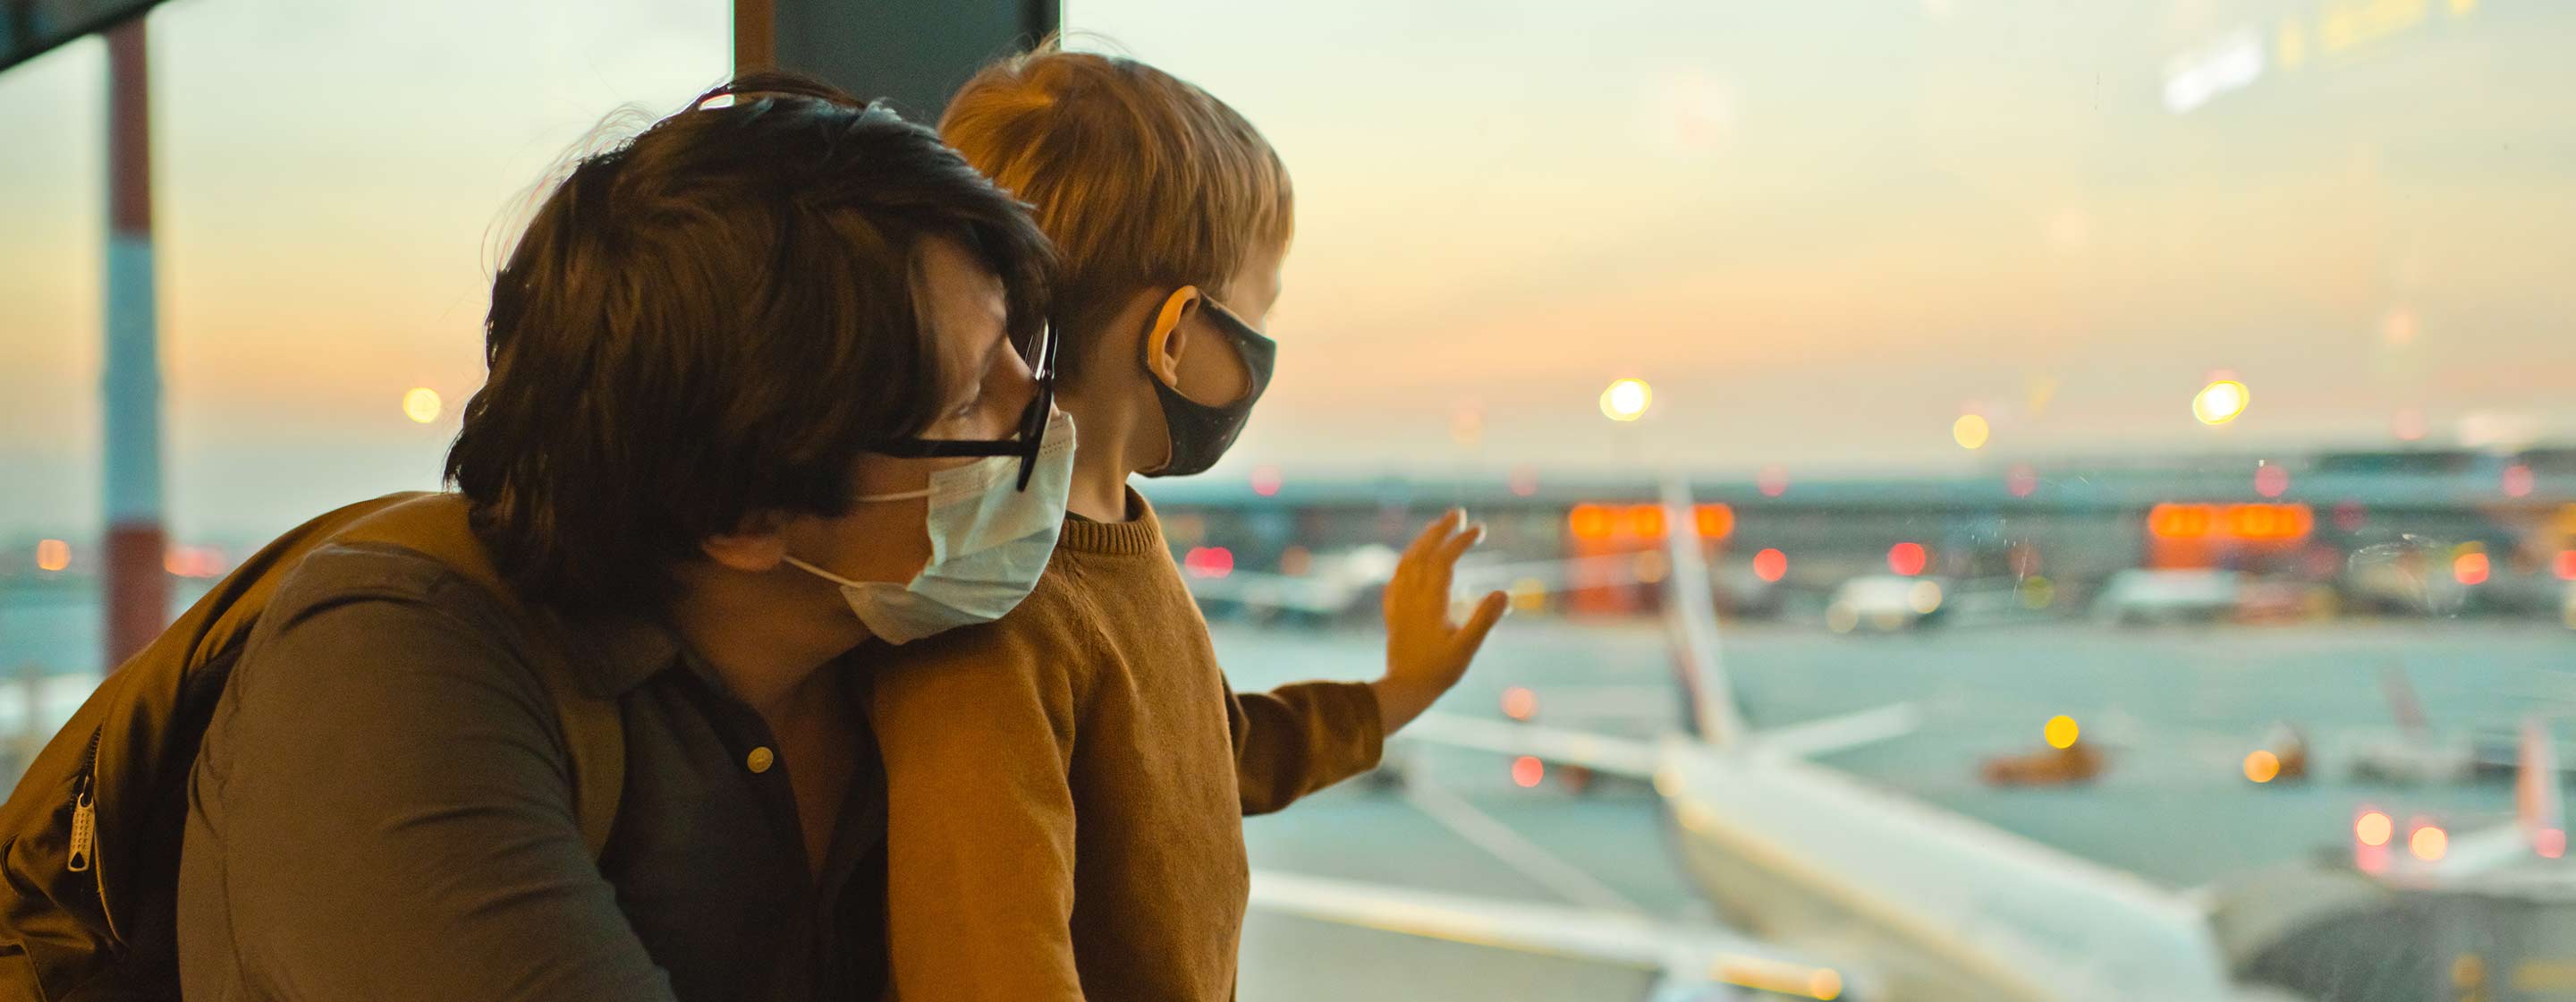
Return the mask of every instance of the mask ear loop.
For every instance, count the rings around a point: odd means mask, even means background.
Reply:
[[[1176,362],[1171,362],[1164,348],[1178,331],[1179,324],[1189,308],[1195,305],[1203,294],[1196,287],[1184,285],[1178,288],[1167,298],[1143,342],[1143,363],[1150,376],[1159,380],[1168,387],[1177,391],[1179,378]]]

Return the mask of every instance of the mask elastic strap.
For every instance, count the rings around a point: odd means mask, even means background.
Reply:
[[[933,492],[929,487],[912,491],[884,494],[856,496],[850,499],[852,503],[887,502],[920,499],[930,497]]]
[[[1164,379],[1156,364],[1163,352],[1161,348],[1176,331],[1185,310],[1198,301],[1202,294],[1197,287],[1184,285],[1175,290],[1161,308],[1143,343],[1143,363],[1150,377],[1177,391],[1177,373],[1170,379]]]
[[[847,587],[859,586],[864,583],[844,578],[793,556],[782,554],[782,561],[836,584]]]

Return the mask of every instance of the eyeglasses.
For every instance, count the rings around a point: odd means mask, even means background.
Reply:
[[[1024,491],[1032,478],[1043,435],[1051,414],[1057,366],[1058,340],[1050,326],[1041,329],[1025,358],[1030,359],[1037,392],[1019,420],[1015,436],[1004,440],[954,440],[911,437],[882,440],[865,445],[866,451],[902,458],[1018,456],[1021,460],[1017,488]]]

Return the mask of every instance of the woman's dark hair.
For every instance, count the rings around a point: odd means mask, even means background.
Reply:
[[[487,327],[488,381],[466,406],[445,474],[474,504],[477,525],[503,571],[533,599],[574,613],[614,607],[658,612],[673,595],[672,567],[758,511],[838,515],[849,506],[853,462],[869,443],[923,431],[961,378],[962,359],[944,359],[915,302],[917,251],[925,237],[956,238],[1004,282],[1013,337],[1025,340],[1043,321],[1053,251],[1022,205],[982,177],[930,130],[805,77],[764,72],[734,79],[621,145],[582,159],[542,202],[496,277]]]

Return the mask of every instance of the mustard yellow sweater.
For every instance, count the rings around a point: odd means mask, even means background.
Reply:
[[[1146,504],[1130,492],[1134,521],[1113,524],[1071,519],[1041,584],[1005,619],[898,647],[874,684],[874,723],[888,783],[888,925],[892,994],[901,1002],[1090,1000],[1216,1002],[1232,998],[1249,880],[1240,816],[1268,812],[1376,764],[1384,735],[1373,695],[1365,684],[1317,682],[1236,695],[1219,670],[1206,628]]]

